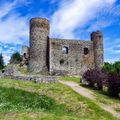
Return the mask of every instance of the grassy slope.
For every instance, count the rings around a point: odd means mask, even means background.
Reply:
[[[104,92],[97,90],[95,90],[89,87],[81,85],[84,87],[87,89],[88,89],[94,93],[96,97],[96,99],[99,103],[108,104],[106,105],[111,105],[115,111],[120,112],[120,98],[114,98],[107,96]],[[80,83],[80,78],[78,77],[69,77],[65,76],[67,77],[62,77],[59,79],[66,81],[73,81],[79,83]]]
[[[70,76],[72,77],[64,76],[59,78],[61,79],[60,80],[68,81],[72,81],[75,82],[80,83],[80,77],[76,77]]]
[[[103,110],[91,101],[79,95],[72,90],[70,88],[59,83],[49,84],[37,84],[30,82],[18,81],[7,79],[0,79],[0,119],[3,120],[11,120],[15,119],[20,120],[30,120],[34,119],[39,120],[102,120],[116,120],[116,118],[114,118],[108,113]]]

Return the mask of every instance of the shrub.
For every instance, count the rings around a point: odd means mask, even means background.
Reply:
[[[110,96],[118,97],[120,92],[120,72],[118,73],[109,73],[108,78],[108,92]]]
[[[93,87],[99,90],[102,90],[102,87],[104,90],[104,87],[107,91],[105,92],[107,92],[109,96],[118,97],[119,97],[120,89],[120,72],[109,72],[107,71],[106,73],[106,70],[102,70],[93,69],[86,71],[83,75],[83,80],[87,81],[88,85],[88,86]],[[105,67],[108,68],[110,67]]]
[[[99,90],[102,89],[103,83],[105,81],[107,81],[107,75],[105,71],[103,71],[95,69],[90,69],[92,70],[87,70],[83,75],[83,79],[87,81],[88,82],[88,86],[93,87],[94,87]]]

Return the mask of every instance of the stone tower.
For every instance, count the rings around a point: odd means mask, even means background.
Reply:
[[[31,18],[30,25],[30,49],[29,64],[29,72],[35,73],[39,73],[43,71],[47,71],[48,69],[48,60],[47,58],[48,54],[47,56],[48,50],[48,39],[50,26],[49,25],[49,21],[47,19],[39,18],[33,18],[32,20]]]
[[[91,39],[93,42],[94,56],[95,67],[96,69],[100,69],[103,65],[104,64],[104,60],[103,53],[104,55],[103,50],[103,36],[102,32],[98,31],[94,32],[91,34]]]

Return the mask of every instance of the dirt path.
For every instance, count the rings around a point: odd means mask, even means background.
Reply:
[[[101,108],[110,113],[115,117],[120,118],[120,113],[116,112],[112,107],[102,103],[99,103],[96,99],[98,98],[96,98],[94,93],[85,88],[74,82],[66,81],[58,81],[61,83],[66,85],[70,87],[76,92],[83,96],[88,98],[92,100],[96,103],[97,103],[97,106],[98,104]]]

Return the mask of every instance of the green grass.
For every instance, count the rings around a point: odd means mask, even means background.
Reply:
[[[86,98],[81,96],[68,87],[64,85],[59,83],[45,84],[38,84],[31,82],[22,81],[6,79],[0,79],[0,119],[3,120],[54,120],[117,120],[119,119],[115,118],[109,113],[101,109],[100,107],[90,100]]]
[[[96,99],[97,103],[101,103],[112,107],[115,111],[120,113],[120,98],[117,98],[109,97],[105,92],[94,89],[91,88],[81,84],[80,85],[84,87],[90,91],[92,91],[96,97]],[[79,80],[80,82],[79,77],[72,77],[66,76],[64,77],[60,77],[60,80],[69,81],[73,81],[79,83],[80,83]]]
[[[34,111],[32,110],[37,111],[35,110],[40,111],[43,109],[44,110],[50,109],[50,108],[54,103],[55,105],[55,101],[52,98],[48,97],[45,95],[38,95],[37,93],[33,93],[18,89],[16,89],[13,87],[8,88],[4,87],[0,87],[0,103],[3,103],[1,104],[0,105],[0,112],[18,111]]]
[[[20,73],[25,75],[29,74],[27,67],[18,67],[18,69],[20,72]]]
[[[77,77],[70,76],[72,77],[67,76],[63,76],[59,78],[60,80],[67,81],[71,81],[75,82],[80,83],[80,77],[77,76]]]
[[[85,87],[85,88],[94,93],[95,97],[96,97],[96,101],[99,103],[100,103],[110,106],[116,111],[120,113],[120,98],[116,98],[108,96],[105,92],[91,88],[87,86],[81,84],[81,86]]]

